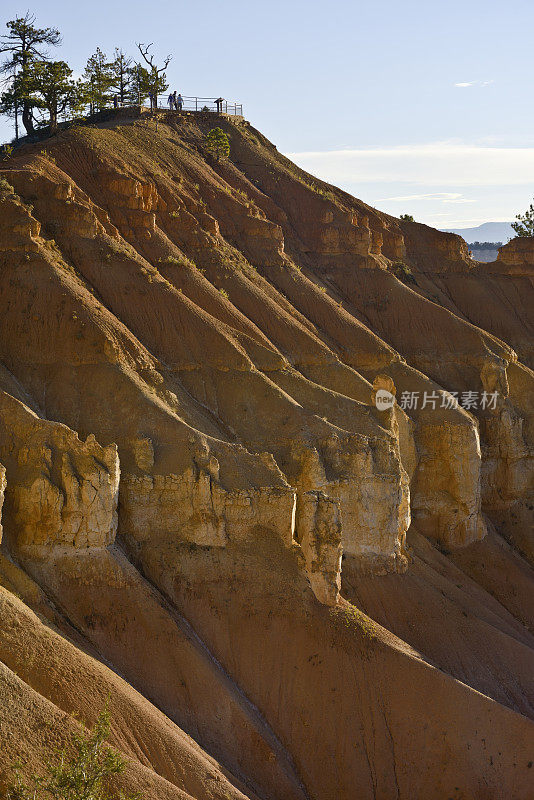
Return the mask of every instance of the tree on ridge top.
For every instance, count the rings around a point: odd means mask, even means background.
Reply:
[[[528,210],[523,214],[516,215],[516,221],[511,223],[513,229],[517,237],[529,237],[534,236],[534,204],[531,203]]]
[[[162,67],[157,67],[154,60],[154,56],[149,52],[153,44],[144,45],[143,43],[137,43],[137,46],[144,60],[150,69],[148,70],[149,78],[150,92],[154,99],[155,108],[157,108],[157,96],[167,90],[168,86],[166,79],[166,71],[170,62],[172,59],[172,55],[168,55],[165,59]]]
[[[61,42],[61,36],[57,28],[36,28],[35,23],[35,16],[28,11],[24,17],[17,17],[13,20],[7,22],[8,33],[0,37],[0,54],[9,54],[0,67],[0,73],[12,75],[12,83],[7,98],[2,94],[1,110],[5,113],[18,115],[18,103],[22,103],[22,121],[28,135],[34,134],[34,128],[32,111],[34,106],[30,83],[32,64],[36,61],[48,61],[48,55],[47,46],[58,46]]]
[[[119,100],[121,104],[125,103],[131,87],[132,77],[131,71],[132,59],[127,56],[120,48],[115,48],[114,59],[111,63],[111,70],[113,78],[113,88],[117,91]]]
[[[84,78],[87,84],[87,91],[90,104],[90,109],[91,113],[102,110],[110,99],[109,92],[113,85],[115,79],[112,63],[107,61],[107,57],[98,46],[95,52],[88,60],[84,72]]]
[[[72,77],[72,71],[65,61],[56,61],[48,62],[38,61],[33,65],[30,84],[36,98],[35,103],[36,107],[48,111],[49,117],[48,123],[50,132],[56,131],[58,126],[58,116],[68,108],[75,114],[81,114],[86,101],[86,90],[81,80],[74,81]]]

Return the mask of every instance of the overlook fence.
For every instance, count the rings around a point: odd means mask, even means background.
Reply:
[[[217,98],[211,98],[182,95],[183,103],[183,110],[197,112],[206,111],[216,113],[220,110],[217,107]],[[221,104],[220,113],[243,116],[243,106],[239,103],[222,99]],[[168,94],[158,95],[158,109],[169,110],[168,101]]]
[[[218,109],[218,98],[212,98],[182,95],[182,110],[189,113],[194,112],[202,113],[203,112],[218,113],[235,116],[243,116],[243,105],[235,101],[231,101],[221,98]],[[131,102],[121,103],[116,95],[107,99],[112,105],[106,105],[97,111],[90,108],[88,115],[76,119],[77,125],[84,120],[88,122],[107,119],[110,114],[128,114],[130,109],[141,108],[141,112],[149,106],[148,99],[139,99],[137,103]],[[18,137],[16,130],[16,138],[12,141],[17,144],[35,140],[51,134],[45,126],[33,136]],[[157,109],[163,111],[174,111],[175,109],[170,109],[168,102],[169,92],[157,96]],[[73,123],[72,118],[69,123],[66,110],[59,116],[63,118],[58,127],[62,129]],[[0,143],[0,155],[5,146]]]

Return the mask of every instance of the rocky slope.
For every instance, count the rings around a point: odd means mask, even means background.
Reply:
[[[212,115],[133,115],[92,126],[68,129],[41,146],[23,146],[0,170],[0,445],[3,537],[0,561],[0,771],[4,786],[17,756],[31,769],[80,717],[91,723],[110,693],[114,743],[131,761],[122,783],[152,798],[318,800],[534,797],[534,487],[533,364],[534,242],[513,240],[492,265],[474,263],[460,237],[389,217],[301,171],[244,120],[219,119],[231,142],[230,160],[218,162],[203,147]],[[385,388],[398,400],[382,410],[374,399]]]

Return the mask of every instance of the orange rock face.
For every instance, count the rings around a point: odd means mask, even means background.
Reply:
[[[523,238],[503,247],[495,264],[477,264],[460,238],[388,216],[301,171],[246,122],[220,120],[230,139],[230,159],[217,162],[204,149],[209,119],[169,115],[158,122],[141,117],[63,131],[47,143],[47,153],[26,145],[0,169],[0,429],[0,495],[3,531],[0,571],[0,785],[5,786],[17,757],[28,771],[41,768],[51,747],[77,726],[70,713],[92,723],[109,694],[113,721],[112,743],[130,760],[121,784],[153,798],[320,800],[532,797],[534,745],[534,399],[533,242]]]

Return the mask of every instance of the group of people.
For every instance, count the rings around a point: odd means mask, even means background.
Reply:
[[[183,105],[183,99],[181,94],[177,94],[176,90],[175,92],[169,94],[168,99],[168,104],[171,111],[173,110],[178,111],[182,111]]]
[[[169,110],[182,112],[184,101],[182,95],[176,91],[169,94],[167,99]],[[157,97],[154,93],[150,92],[148,96],[149,98],[151,111],[157,111]],[[220,97],[215,100],[217,113],[221,114],[223,111],[224,98]],[[206,105],[202,110],[208,111],[209,109]]]

